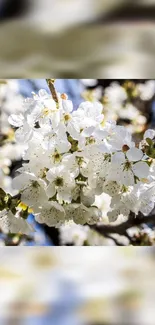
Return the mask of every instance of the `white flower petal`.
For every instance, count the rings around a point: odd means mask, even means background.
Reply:
[[[137,162],[137,163],[133,165],[132,169],[135,175],[139,178],[146,178],[149,174],[149,167],[147,163],[145,162]]]
[[[52,111],[52,110],[56,110],[57,109],[56,106],[56,102],[51,98],[44,100],[44,103],[45,107]]]
[[[130,148],[126,153],[126,155],[129,160],[129,161],[133,161],[134,163],[134,161],[138,161],[142,159],[143,155],[143,154],[142,150],[141,150],[137,148],[133,147],[134,148]]]
[[[8,121],[10,124],[16,127],[20,127],[23,126],[24,116],[21,114],[17,115],[13,114],[9,116]]]
[[[115,165],[117,165],[115,164],[119,165],[125,162],[125,157],[124,153],[120,152],[116,152],[113,156],[112,154],[111,163]]]
[[[33,135],[33,131],[29,126],[25,124],[22,128],[21,126],[17,131],[16,129],[15,135],[16,141],[20,143],[26,143],[31,139]]]
[[[64,112],[72,112],[73,108],[73,104],[71,100],[62,100],[62,104]]]
[[[58,202],[51,201],[50,202],[46,202],[46,204],[40,210],[40,214],[36,214],[35,216],[35,220],[40,223],[44,223],[48,225],[50,227],[55,226],[61,224],[65,222],[65,212],[62,206],[57,203]]]
[[[129,186],[134,185],[134,177],[133,173],[130,169],[127,171],[123,171],[120,175],[120,182],[122,185]]]
[[[53,184],[52,182],[51,184],[49,184],[46,190],[46,195],[47,193],[48,198],[52,198],[55,194],[56,193],[56,189],[54,185]]]
[[[33,228],[29,225],[27,221],[20,217],[17,217],[14,215],[9,211],[4,210],[1,214],[0,212],[0,227],[4,234],[12,233],[13,234],[20,233],[28,235],[33,231]]]
[[[149,129],[146,131],[145,131],[144,135],[144,139],[148,138],[153,139],[155,136],[155,130]]]
[[[90,137],[94,131],[95,129],[95,127],[93,126],[91,126],[86,128],[82,131],[81,135],[85,137]]]

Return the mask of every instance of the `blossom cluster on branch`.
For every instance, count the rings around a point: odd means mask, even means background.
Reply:
[[[14,132],[10,125],[8,121],[8,116],[13,112],[18,113],[22,111],[22,107],[23,97],[17,92],[19,91],[17,82],[14,80],[1,80],[0,83],[0,187],[8,193],[13,194],[12,183],[11,177],[9,177],[10,172],[10,168],[12,161],[20,159],[22,155],[23,149],[23,145],[15,143],[14,138]]]
[[[14,189],[12,183],[11,171],[12,163],[21,159],[25,145],[15,142],[14,131],[8,121],[8,118],[12,111],[19,114],[23,111],[22,102],[23,104],[23,97],[19,94],[19,90],[17,81],[9,79],[11,80],[1,80],[0,83],[0,229],[4,236],[3,237],[6,244],[18,242],[21,240],[20,236],[13,238],[12,236],[8,237],[7,236],[8,233],[15,234],[19,233],[28,235],[32,231],[32,227],[27,223],[26,219],[28,215],[25,208],[23,209],[20,203],[21,203],[18,197],[13,197],[18,193]],[[3,239],[0,243],[3,244]]]
[[[153,98],[155,94],[155,80],[148,80],[143,83],[132,81],[125,81],[121,83],[121,84],[115,81],[111,82],[109,86],[104,88],[97,84],[97,80],[93,79],[93,80],[86,79],[81,81],[89,88],[84,91],[82,95],[84,99],[92,101],[100,101],[104,106],[104,113],[106,120],[112,119],[122,123],[133,133],[138,133],[144,131],[148,122],[149,110],[150,106],[149,103]],[[146,103],[147,105],[147,110],[146,107]]]
[[[130,131],[123,126],[117,125],[115,121],[106,121],[104,114],[104,105],[97,101],[92,102],[88,101],[82,102],[75,112],[72,103],[65,94],[56,93],[54,80],[48,80],[48,84],[51,91],[51,95],[44,90],[40,90],[38,94],[33,94],[33,97],[25,100],[22,112],[9,116],[9,122],[15,129],[15,135],[16,143],[24,148],[22,156],[23,162],[22,167],[18,169],[18,173],[13,180],[13,189],[19,192],[18,200],[27,206],[27,211],[31,208],[37,222],[53,227],[65,227],[71,224],[85,227],[85,229],[94,232],[89,228],[93,225],[99,225],[111,223],[123,222],[129,219],[131,212],[136,216],[140,213],[144,216],[148,216],[154,208],[155,196],[155,155],[154,144],[155,130],[147,130],[144,134],[144,138],[138,145],[134,142]],[[6,197],[2,195],[1,219],[10,226],[10,233],[16,229],[27,234],[30,230],[25,217],[15,217],[19,208],[14,206],[10,210],[10,206],[6,203]]]

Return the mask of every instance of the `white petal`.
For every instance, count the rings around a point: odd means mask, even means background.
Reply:
[[[17,141],[17,142],[24,143],[28,142],[32,137],[33,135],[33,130],[31,129],[30,128],[26,123],[24,126],[18,129],[15,133],[15,137]]]
[[[9,116],[8,121],[10,124],[16,127],[21,127],[23,125],[24,117],[22,114],[17,114],[19,115],[11,114],[13,115]]]
[[[119,165],[125,162],[125,157],[124,153],[120,152],[116,152],[112,157],[111,162],[113,163],[111,164],[115,164]]]
[[[88,86],[92,86],[92,87],[97,85],[97,79],[81,79],[82,83],[87,87]]]
[[[87,137],[91,136],[93,132],[95,129],[95,127],[93,126],[91,126],[86,128],[82,131],[81,135],[85,137]]]
[[[129,171],[125,171],[120,174],[120,178],[121,184],[125,185],[126,186],[134,185],[134,176],[131,170],[127,170]]]
[[[141,206],[140,209],[140,210],[144,215],[148,216],[150,214],[154,207],[154,202],[150,201],[152,202],[146,202],[144,201]]]
[[[35,215],[35,219],[40,223],[44,223],[48,225],[49,227],[58,225],[63,222],[64,224],[65,218],[65,212],[63,208],[56,202],[54,202],[50,201],[52,202],[47,202],[45,206],[39,211],[41,211],[40,214]]]
[[[66,112],[72,112],[73,108],[73,104],[71,100],[62,100],[63,111],[64,110]]]
[[[153,139],[155,136],[155,130],[149,129],[146,131],[145,131],[144,135],[144,139],[148,138]]]
[[[31,176],[33,175],[27,174],[22,173],[22,174],[17,175],[12,181],[13,188],[20,190],[26,188],[28,186],[29,186],[31,180],[35,180],[35,177]]]
[[[87,223],[91,225],[95,224],[100,221],[101,221],[102,213],[98,208],[94,207],[90,207],[89,210],[87,218]]]
[[[0,227],[5,234],[12,233],[20,233],[28,235],[29,234],[33,231],[33,229],[27,222],[27,221],[21,218],[18,218],[15,216],[10,212],[6,211],[6,212],[4,211],[3,215],[0,216]]]
[[[56,191],[55,187],[52,183],[50,184],[49,185],[46,190],[46,193],[49,198],[51,198],[55,195]]]
[[[64,200],[65,203],[71,203],[72,199],[72,197],[71,192],[69,188],[68,189],[66,188],[59,188],[57,192],[57,199],[60,204],[62,204]]]
[[[56,171],[55,167],[53,167],[52,170],[49,170],[46,175],[47,180],[51,182],[54,181],[55,177],[56,179],[56,175],[55,171]]]
[[[49,99],[44,100],[45,107],[51,110],[56,110],[56,104],[54,100],[49,98]]]
[[[129,160],[129,161],[133,161],[134,163],[134,161],[138,161],[142,159],[143,155],[143,154],[142,150],[141,150],[137,148],[133,147],[134,148],[129,149],[126,154],[126,155]]]
[[[147,163],[143,162],[138,162],[134,165],[133,165],[132,169],[135,175],[140,178],[146,178],[149,174],[149,167]]]
[[[49,96],[46,90],[44,89],[40,89],[38,93],[39,97],[42,97],[47,98]]]
[[[57,143],[57,148],[59,153],[64,153],[69,151],[71,147],[71,146],[70,142],[66,139],[62,140]]]

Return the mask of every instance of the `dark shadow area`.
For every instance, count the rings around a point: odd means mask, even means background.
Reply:
[[[130,3],[127,3],[123,5],[122,5],[117,9],[115,9],[106,15],[95,21],[95,23],[112,23],[123,22],[127,22],[151,21],[155,21],[155,4],[147,6],[148,5],[139,5],[134,2]]]
[[[27,12],[28,13],[31,7],[30,0],[5,0],[4,3],[1,4],[1,9],[0,22],[6,21],[7,20],[16,18],[24,16]]]
[[[43,225],[43,229],[44,229],[46,234],[52,241],[54,246],[58,246],[60,245],[59,236],[59,230],[57,228],[53,227],[49,227],[45,225]]]

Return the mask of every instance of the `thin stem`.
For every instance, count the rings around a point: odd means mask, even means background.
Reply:
[[[51,92],[53,98],[57,105],[59,103],[58,96],[54,85],[55,81],[55,79],[46,79],[46,81]]]

